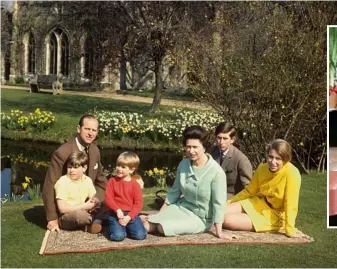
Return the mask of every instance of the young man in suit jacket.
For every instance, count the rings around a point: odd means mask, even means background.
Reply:
[[[105,188],[107,180],[103,173],[103,168],[101,162],[100,152],[97,146],[91,143],[95,140],[98,133],[98,121],[93,115],[83,115],[81,118],[77,127],[77,134],[75,138],[71,139],[67,142],[59,147],[53,154],[50,163],[45,179],[42,195],[43,199],[48,223],[47,228],[51,231],[60,231],[58,220],[59,215],[55,198],[54,186],[57,181],[62,175],[66,174],[67,169],[66,165],[66,161],[70,154],[75,151],[84,151],[88,154],[89,160],[87,174],[93,181],[96,191],[96,195],[102,203],[104,200]]]
[[[234,195],[238,193],[248,185],[252,177],[252,166],[248,158],[237,148],[233,144],[236,138],[236,131],[233,125],[227,122],[221,122],[217,127],[215,131],[215,135],[217,144],[210,152],[214,160],[218,162],[225,172],[227,179],[227,199],[229,199]]]

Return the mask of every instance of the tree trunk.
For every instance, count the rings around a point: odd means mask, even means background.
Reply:
[[[157,111],[156,110],[160,104],[162,98],[163,80],[163,74],[162,67],[163,57],[159,56],[161,57],[156,58],[155,61],[155,71],[154,69],[155,75],[155,92],[152,104],[149,111],[150,113],[154,113]]]
[[[121,53],[120,66],[120,90],[127,90],[126,79],[127,70],[126,61],[123,49],[121,49]]]

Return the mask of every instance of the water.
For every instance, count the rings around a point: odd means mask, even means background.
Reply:
[[[35,184],[41,184],[41,188],[48,168],[46,166],[49,162],[53,153],[60,145],[47,143],[36,143],[29,141],[16,141],[3,139],[1,145],[1,158],[2,162],[1,181],[1,197],[12,192],[15,194],[22,194],[23,190],[21,184],[24,182],[25,176],[31,177]],[[149,151],[134,151],[140,157],[140,166],[137,172],[144,176],[144,171],[157,167],[159,169],[166,167],[174,172],[182,158],[181,154],[167,152]],[[120,153],[127,151],[119,149],[120,150],[102,148],[101,150],[101,158],[104,168],[111,172],[115,165],[116,160]],[[29,163],[12,162],[10,165],[8,161],[10,159],[5,157],[10,155],[12,159],[20,156]],[[145,187],[153,186],[155,182],[143,176]],[[169,185],[173,184],[173,180],[168,180]]]

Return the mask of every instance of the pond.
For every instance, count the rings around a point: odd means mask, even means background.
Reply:
[[[17,194],[22,194],[23,190],[21,185],[24,181],[26,176],[32,178],[35,184],[41,184],[41,188],[48,168],[48,164],[54,151],[60,146],[59,144],[39,143],[28,141],[18,141],[2,139],[1,148],[1,159],[2,163],[1,168],[1,199],[6,194],[12,193]],[[183,156],[182,154],[169,152],[147,151],[134,151],[140,157],[140,166],[137,171],[143,178],[146,187],[150,187],[156,184],[154,181],[144,175],[144,172],[151,169],[156,168],[160,169],[166,167],[174,173]],[[127,150],[119,149],[112,149],[100,148],[102,163],[107,172],[111,173],[114,167],[118,155]],[[168,186],[172,184],[174,179],[170,178],[167,182]]]

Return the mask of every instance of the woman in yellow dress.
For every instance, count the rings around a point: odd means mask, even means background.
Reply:
[[[233,197],[228,202],[229,204],[226,209],[223,227],[227,229],[234,230],[264,232],[285,230],[286,235],[290,237],[304,237],[305,235],[297,231],[295,227],[295,221],[297,216],[298,208],[299,194],[301,182],[301,176],[297,168],[291,162],[292,154],[291,146],[287,141],[280,139],[276,139],[267,146],[267,163],[260,164],[255,172],[251,181],[246,188]]]

